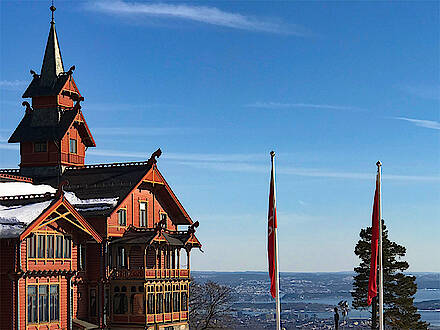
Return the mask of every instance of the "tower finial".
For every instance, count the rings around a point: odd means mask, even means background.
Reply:
[[[52,4],[50,8],[50,9],[52,13],[51,14],[51,24],[54,24],[54,13],[56,9],[56,7],[54,5],[54,1],[52,0]]]

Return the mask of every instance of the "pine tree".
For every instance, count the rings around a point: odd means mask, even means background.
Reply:
[[[409,268],[409,264],[405,261],[399,260],[406,255],[406,248],[388,239],[388,231],[382,219],[383,231],[382,239],[383,243],[383,275],[384,283],[383,287],[384,293],[384,317],[386,325],[392,329],[427,329],[429,324],[420,320],[421,317],[414,305],[414,295],[417,290],[417,285],[415,282],[415,277],[401,273]],[[353,299],[353,308],[358,309],[368,309],[367,300],[368,286],[371,252],[371,238],[372,230],[370,226],[365,229],[361,229],[360,238],[355,248],[355,254],[360,258],[360,262],[359,266],[354,268],[355,274],[354,278],[352,295]],[[373,300],[372,323],[372,329],[376,329],[376,321],[378,318],[377,298]]]

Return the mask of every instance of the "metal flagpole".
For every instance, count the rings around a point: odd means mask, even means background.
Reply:
[[[275,296],[276,302],[276,328],[277,330],[281,330],[280,314],[280,310],[279,283],[279,274],[278,263],[279,265],[278,258],[278,251],[277,230],[277,226],[275,227],[274,225],[274,237],[275,271],[276,277],[275,275],[276,281],[276,298]],[[274,208],[274,212],[276,212],[276,196],[275,173],[275,152],[271,151],[272,170],[274,181],[274,197],[273,195],[274,200],[273,202]]]
[[[379,218],[379,274],[379,293],[378,291],[379,297],[379,330],[384,330],[383,305],[383,261],[382,226],[382,216],[381,193],[381,168],[382,164],[379,160],[376,164],[378,168],[377,177],[378,175],[378,186]]]

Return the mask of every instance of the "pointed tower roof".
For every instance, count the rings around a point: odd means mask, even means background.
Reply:
[[[40,82],[41,86],[51,86],[56,80],[59,74],[63,73],[64,69],[55,26],[54,17],[54,12],[56,9],[53,5],[49,8],[52,12],[52,18],[51,23],[50,30],[47,42],[40,76],[41,80]]]

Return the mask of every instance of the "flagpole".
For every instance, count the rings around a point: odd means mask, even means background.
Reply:
[[[379,330],[384,330],[383,303],[383,258],[382,223],[382,216],[381,193],[381,168],[382,164],[379,160],[376,164],[378,168],[377,172],[378,180],[378,185],[379,217],[379,273],[379,293],[378,291],[379,297]]]
[[[278,249],[277,230],[277,226],[275,226],[274,231],[274,247],[275,261],[276,295],[276,328],[277,330],[281,330],[280,314],[280,310],[279,283],[279,271],[278,266],[279,268],[278,255]],[[276,206],[276,191],[275,186],[276,188],[275,181],[275,152],[271,151],[270,155],[271,155],[272,170],[274,181],[274,209]]]

